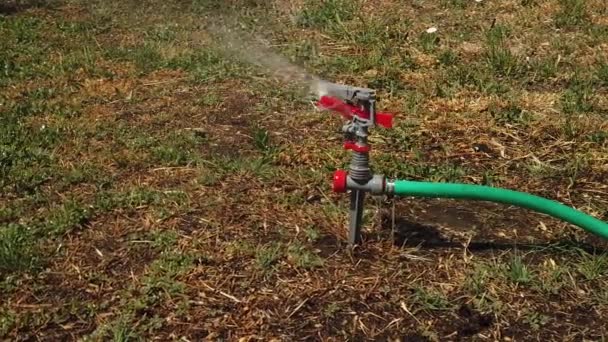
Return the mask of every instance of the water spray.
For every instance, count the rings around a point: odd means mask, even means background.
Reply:
[[[593,217],[555,201],[525,193],[504,189],[468,184],[417,182],[402,180],[390,180],[380,174],[374,174],[370,164],[370,155],[371,147],[368,140],[371,128],[378,126],[390,129],[393,125],[393,114],[377,112],[376,91],[372,89],[339,84],[323,80],[292,64],[288,60],[266,48],[263,40],[255,39],[238,29],[232,29],[224,25],[209,25],[208,32],[216,36],[224,52],[243,61],[256,65],[266,72],[288,83],[308,86],[317,99],[317,106],[321,109],[338,113],[347,121],[341,129],[344,136],[344,148],[352,152],[351,160],[348,170],[337,170],[333,176],[333,191],[337,193],[350,193],[349,225],[348,242],[351,246],[361,244],[361,228],[366,194],[379,195],[444,198],[489,201],[522,207],[552,216],[578,226],[594,234],[608,239],[608,224]]]
[[[317,106],[321,109],[336,112],[349,121],[341,128],[345,138],[344,149],[352,151],[349,170],[336,170],[333,176],[333,191],[337,193],[350,193],[349,225],[348,242],[350,246],[361,244],[361,230],[363,209],[366,194],[438,198],[448,198],[487,201],[512,205],[536,211],[573,224],[601,237],[608,239],[608,223],[602,221],[584,213],[555,201],[526,193],[492,187],[468,184],[422,182],[399,180],[388,180],[384,175],[374,174],[370,166],[370,146],[368,139],[371,127],[378,125],[388,129],[393,127],[393,114],[376,112],[377,99],[375,90],[337,84],[324,81],[316,81],[315,88],[318,95]]]

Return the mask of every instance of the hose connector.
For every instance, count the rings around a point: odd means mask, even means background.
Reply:
[[[348,190],[356,190],[364,192],[368,192],[375,195],[380,195],[387,192],[387,182],[385,176],[381,175],[374,175],[365,182],[361,182],[354,179],[344,170],[338,170],[334,172],[333,180],[333,184],[332,188],[335,193],[344,193]]]

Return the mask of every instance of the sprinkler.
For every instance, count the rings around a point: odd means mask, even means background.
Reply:
[[[392,127],[393,114],[376,112],[376,93],[373,89],[355,87],[326,82],[322,82],[318,85],[321,95],[317,104],[321,109],[334,111],[340,114],[349,121],[341,128],[344,135],[344,148],[353,152],[348,170],[336,170],[333,179],[333,192],[344,193],[350,190],[350,212],[348,241],[350,245],[361,244],[361,233],[362,215],[366,193],[379,194],[385,193],[386,187],[386,178],[382,175],[374,175],[370,165],[369,154],[371,147],[368,141],[369,129],[377,124],[388,129]]]
[[[363,208],[366,194],[438,198],[446,198],[487,201],[517,206],[539,212],[568,222],[608,240],[608,224],[582,212],[555,201],[526,193],[493,187],[468,184],[423,182],[400,180],[388,180],[384,175],[374,174],[370,166],[369,153],[371,149],[368,139],[370,128],[377,125],[387,128],[392,128],[394,115],[376,111],[376,92],[371,89],[318,81],[317,88],[318,97],[317,106],[321,109],[336,112],[349,121],[341,127],[345,138],[344,148],[353,152],[348,170],[336,170],[333,176],[333,191],[337,193],[350,193],[349,224],[348,244],[352,246],[361,244],[361,229]]]

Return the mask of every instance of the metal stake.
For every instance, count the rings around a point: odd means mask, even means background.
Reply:
[[[350,206],[349,229],[349,235],[348,239],[349,245],[357,245],[361,244],[361,230],[363,214],[364,203],[365,197],[365,192],[358,190],[351,190]]]

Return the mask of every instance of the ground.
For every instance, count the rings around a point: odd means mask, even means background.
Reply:
[[[441,199],[369,198],[365,214],[364,244],[352,250],[345,245],[348,197],[330,192],[333,170],[347,166],[349,154],[341,148],[341,117],[317,111],[294,79],[282,72],[290,63],[330,81],[375,88],[379,93],[381,110],[396,113],[394,129],[373,129],[372,168],[392,178],[491,185],[531,193],[555,200],[608,221],[608,10],[602,0],[410,1],[322,1],[199,0],[195,1],[52,1],[6,1],[0,5],[0,271],[0,335],[7,340],[151,340],[326,341],[569,340],[603,340],[608,333],[608,260],[605,241],[579,228],[531,211],[498,204]],[[239,50],[225,51],[230,39],[208,25],[224,20],[266,40]],[[266,47],[276,53],[273,58],[259,58]]]

